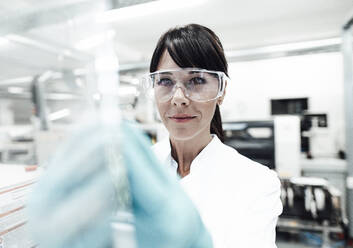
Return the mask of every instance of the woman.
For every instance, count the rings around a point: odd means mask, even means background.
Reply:
[[[191,24],[183,27],[174,28],[163,34],[158,42],[151,59],[150,72],[147,77],[153,89],[158,110],[162,120],[169,133],[168,139],[157,143],[153,148],[157,158],[175,174],[179,175],[181,184],[198,209],[202,218],[212,237],[214,246],[219,248],[234,247],[275,247],[275,230],[277,219],[282,210],[282,205],[280,199],[280,183],[275,172],[241,155],[235,150],[223,144],[223,133],[219,108],[224,98],[227,81],[227,63],[221,42],[214,32],[203,26],[195,24]]]

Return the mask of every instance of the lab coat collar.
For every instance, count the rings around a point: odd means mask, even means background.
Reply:
[[[210,134],[212,135],[212,139],[208,145],[196,156],[191,165],[190,170],[190,174],[194,172],[195,170],[202,169],[200,165],[204,158],[207,158],[206,154],[212,153],[217,154],[216,150],[222,143],[219,139],[216,134]],[[173,167],[173,169],[177,170],[177,165],[176,161],[172,158],[171,153],[171,147],[169,135],[168,137],[164,139],[156,144],[158,152],[158,158],[159,156],[161,162],[165,165]],[[205,166],[210,163],[203,163]]]

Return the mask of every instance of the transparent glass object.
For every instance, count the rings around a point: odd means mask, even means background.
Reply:
[[[15,0],[0,4],[3,21],[0,30],[0,63],[5,66],[0,66],[0,91],[10,98],[20,98],[27,99],[27,103],[33,107],[30,119],[34,127],[35,153],[37,165],[46,167],[57,148],[69,138],[72,132],[79,130],[82,126],[97,123],[110,131],[119,133],[120,117],[118,97],[119,86],[118,61],[114,47],[115,32],[108,26],[96,22],[96,17],[111,7],[111,1],[53,0],[38,1],[28,0]],[[131,215],[129,189],[126,173],[121,157],[120,141],[106,139],[105,152],[106,170],[109,170],[116,192],[116,207],[126,215]],[[127,222],[126,218],[114,217],[112,225],[115,234],[116,230],[114,223],[126,223],[133,232],[132,216]],[[83,171],[77,172],[84,174],[85,167],[81,166]]]

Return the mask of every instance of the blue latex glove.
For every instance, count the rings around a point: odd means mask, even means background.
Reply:
[[[29,205],[33,233],[41,248],[112,247],[112,240],[109,221],[116,204],[116,189],[112,182],[113,178],[107,167],[106,152],[107,140],[117,140],[122,137],[121,146],[124,163],[126,167],[132,201],[132,209],[134,213],[137,243],[139,248],[163,248],[167,247],[182,248],[205,248],[212,247],[212,241],[201,220],[197,211],[178,183],[159,163],[151,152],[148,144],[140,131],[124,123],[119,130],[121,137],[110,128],[94,125],[85,128],[75,135],[69,141],[52,160],[48,169],[37,185]]]

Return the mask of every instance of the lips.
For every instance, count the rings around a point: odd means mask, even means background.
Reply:
[[[173,115],[168,118],[171,119],[176,122],[186,122],[190,121],[195,118],[196,118],[196,116],[185,114],[175,114],[177,115]]]

